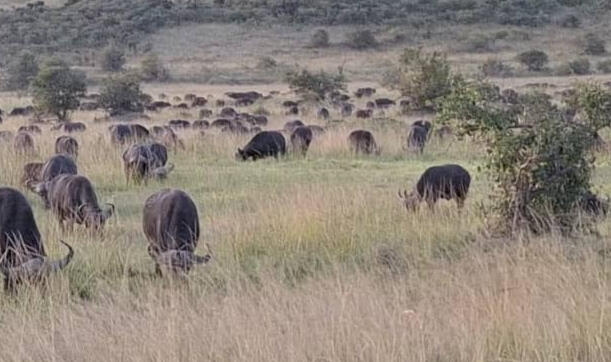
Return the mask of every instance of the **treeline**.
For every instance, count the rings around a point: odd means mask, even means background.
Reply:
[[[24,49],[40,53],[72,52],[79,49],[99,48],[113,42],[120,43],[137,51],[143,36],[163,28],[189,23],[238,23],[267,24],[274,23],[328,25],[397,25],[434,26],[438,24],[471,24],[484,22],[532,27],[555,23],[568,26],[578,26],[581,18],[590,19],[593,15],[602,16],[611,6],[610,2],[597,0],[180,0],[68,0],[65,6],[58,8],[49,8],[41,1],[30,3],[20,8],[0,11],[0,62]]]

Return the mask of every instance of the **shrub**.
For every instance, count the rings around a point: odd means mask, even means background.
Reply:
[[[408,96],[414,99],[414,107],[421,108],[429,106],[434,106],[438,99],[448,94],[451,90],[452,76],[451,70],[446,55],[438,52],[428,53],[423,53],[421,49],[406,49],[400,58],[399,65],[393,76],[389,75],[386,80],[391,82],[384,84],[400,91],[403,96]]]
[[[146,101],[146,95],[141,91],[139,78],[136,74],[130,73],[110,77],[104,80],[102,89],[100,93],[100,104],[111,116],[121,114],[127,112],[141,112]]]
[[[167,81],[170,77],[168,70],[162,65],[157,55],[151,53],[146,56],[141,62],[140,75],[143,81]]]
[[[489,77],[508,77],[513,76],[514,72],[513,68],[502,61],[492,58],[488,58],[481,66],[481,71],[484,76]]]
[[[323,100],[331,93],[339,91],[346,91],[346,80],[343,74],[339,73],[335,75],[320,71],[317,75],[305,69],[300,72],[288,72],[286,79],[290,88],[298,94],[306,98],[311,98],[317,100]]]
[[[535,122],[525,124],[521,122],[521,112],[502,107],[497,100],[483,92],[480,83],[457,80],[450,96],[445,98],[440,116],[442,122],[455,122],[460,134],[483,136],[487,143],[487,169],[495,183],[495,189],[492,195],[491,214],[496,217],[500,231],[514,233],[524,229],[539,233],[558,229],[567,233],[581,227],[588,228],[590,223],[579,217],[580,203],[591,195],[591,178],[595,166],[592,151],[596,144],[598,130],[611,126],[611,94],[598,85],[583,85],[578,88],[576,105],[583,116],[583,122],[573,122],[566,120],[561,110],[550,102],[549,98],[537,95],[528,98],[531,109],[539,110],[542,116]]]
[[[346,44],[351,48],[358,50],[363,50],[372,48],[377,47],[378,43],[373,33],[369,30],[358,30],[360,31],[351,32],[346,35]]]
[[[608,60],[603,60],[598,63],[597,66],[598,71],[606,74],[611,73],[611,59],[606,59]]]
[[[526,66],[529,71],[539,71],[543,70],[548,63],[549,59],[546,53],[540,50],[531,50],[519,54],[516,59],[525,66]]]
[[[559,76],[569,76],[573,74],[573,72],[570,65],[567,63],[562,63],[558,65],[554,71],[554,75]]]
[[[577,28],[580,26],[580,22],[579,18],[575,15],[573,14],[569,14],[560,20],[560,25],[565,28],[573,28],[571,29]]]
[[[311,47],[318,48],[324,48],[329,46],[330,39],[327,31],[323,29],[319,29],[312,35],[310,43]]]
[[[48,113],[57,116],[60,121],[64,121],[68,119],[69,112],[76,109],[79,105],[79,98],[83,96],[86,92],[85,73],[74,71],[64,62],[56,58],[52,58],[43,63],[38,74],[32,83],[33,104],[37,111],[43,113]]]
[[[35,78],[39,71],[39,66],[36,58],[31,52],[24,51],[16,58],[8,64],[2,88],[6,90],[24,90],[28,88],[32,80]]]
[[[102,50],[99,56],[99,64],[100,68],[104,71],[115,72],[121,70],[126,61],[125,54],[123,50],[113,45],[110,45]]]
[[[590,55],[602,55],[606,53],[606,49],[604,40],[597,35],[593,33],[587,33],[584,40],[585,46],[584,53]]]
[[[586,75],[591,73],[591,65],[590,61],[586,58],[581,58],[572,61],[568,63],[571,70],[573,74],[580,75]]]

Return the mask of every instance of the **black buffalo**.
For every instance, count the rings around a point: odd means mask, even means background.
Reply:
[[[379,151],[377,144],[373,135],[370,131],[364,130],[356,130],[351,132],[348,138],[348,141],[352,152],[359,154],[367,154],[378,153]]]
[[[13,148],[15,152],[19,154],[30,153],[34,151],[34,139],[30,133],[23,131],[19,131],[16,135],[13,140]]]
[[[284,137],[280,132],[274,131],[262,131],[255,135],[249,143],[242,149],[239,148],[235,158],[246,161],[251,158],[255,160],[271,156],[278,158],[279,155],[284,155],[286,152],[286,142]]]
[[[146,182],[149,178],[164,179],[175,167],[171,164],[167,164],[167,148],[159,143],[152,143],[150,144],[136,144],[131,146],[124,151],[123,156],[124,169],[127,183],[131,179],[138,183],[142,181]]]
[[[79,145],[77,140],[72,137],[68,136],[61,136],[56,139],[55,146],[55,154],[67,154],[72,156],[77,159],[78,153]]]
[[[155,262],[157,274],[162,274],[162,268],[168,269],[173,272],[179,272],[188,273],[193,266],[206,263],[211,259],[211,255],[199,256],[195,255],[195,250],[198,244],[200,233],[199,215],[195,204],[188,194],[180,190],[174,189],[164,189],[150,196],[145,202],[143,213],[143,230],[149,242],[148,252]]]
[[[459,209],[463,207],[468,193],[471,180],[470,174],[463,167],[453,164],[430,167],[423,173],[412,192],[403,191],[403,193],[399,192],[399,196],[408,210],[415,210],[420,202],[426,201],[431,209],[439,199],[449,200],[454,199]]]
[[[295,128],[290,137],[291,142],[292,146],[294,152],[297,152],[305,156],[308,150],[313,138],[313,133],[310,127],[303,126]]]

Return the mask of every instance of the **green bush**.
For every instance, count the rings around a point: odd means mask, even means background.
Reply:
[[[56,58],[52,58],[43,63],[36,77],[32,83],[33,104],[37,112],[51,114],[57,116],[60,121],[67,121],[70,111],[77,109],[80,103],[79,98],[85,95],[86,90],[85,73],[74,71],[64,62]]]
[[[405,49],[399,60],[399,65],[395,71],[390,73],[385,79],[386,81],[385,85],[393,89],[399,90],[403,96],[414,98],[414,104],[415,108],[433,107],[437,104],[438,99],[446,95],[451,91],[452,75],[449,63],[445,54],[437,52],[425,53],[420,49]]]
[[[316,48],[325,48],[329,46],[330,39],[329,35],[327,31],[323,29],[318,29],[312,36],[310,42],[310,46]]]
[[[168,70],[163,66],[156,54],[150,53],[141,61],[140,74],[142,81],[167,81],[170,77]]]
[[[603,60],[598,63],[597,66],[598,71],[602,73],[607,74],[611,73],[611,59],[606,59],[608,60]]]
[[[147,99],[146,95],[140,90],[140,80],[137,74],[127,73],[110,77],[104,80],[100,95],[100,105],[112,116],[122,114],[128,112],[139,112],[143,111],[143,107]]]
[[[581,58],[572,61],[568,63],[571,70],[573,74],[580,75],[584,75],[591,74],[591,65],[590,61],[586,58]]]
[[[316,74],[304,69],[300,72],[297,71],[288,73],[286,79],[289,86],[293,91],[307,99],[323,100],[330,94],[334,92],[346,90],[346,80],[343,74],[339,73],[335,75],[321,71]]]
[[[123,50],[113,45],[109,45],[100,52],[99,57],[99,66],[103,71],[114,72],[120,71],[123,67],[126,61],[125,54]]]
[[[346,35],[346,43],[350,48],[358,50],[364,50],[377,47],[378,43],[373,33],[369,30],[360,30],[358,31],[351,32]]]
[[[529,71],[539,71],[543,70],[548,63],[549,59],[546,53],[540,50],[531,50],[519,54],[516,59],[525,66],[526,66]]]
[[[1,87],[5,90],[24,90],[28,88],[32,80],[35,78],[39,71],[39,66],[36,57],[30,52],[24,51],[19,56],[9,63],[5,72],[4,82]]]
[[[606,53],[605,41],[598,36],[597,34],[593,33],[587,33],[584,40],[585,46],[584,53],[590,55],[602,55]]]
[[[548,97],[535,96],[529,98],[530,106],[543,112],[537,122],[523,124],[520,112],[502,107],[496,99],[481,91],[481,85],[474,82],[457,81],[450,95],[445,98],[439,120],[443,122],[454,122],[462,135],[480,135],[487,141],[487,169],[495,183],[495,189],[491,196],[493,201],[489,208],[497,219],[499,230],[508,233],[515,233],[525,229],[538,233],[556,230],[570,232],[578,228],[589,227],[589,223],[579,216],[582,202],[591,195],[591,180],[595,166],[592,152],[596,144],[598,131],[611,125],[611,113],[609,109],[611,94],[598,85],[583,85],[578,88],[576,105],[583,116],[583,122],[574,122],[566,120],[561,109],[551,103]]]
[[[489,58],[481,65],[480,69],[483,75],[487,77],[509,77],[513,76],[514,72],[513,68],[502,61],[493,58]]]

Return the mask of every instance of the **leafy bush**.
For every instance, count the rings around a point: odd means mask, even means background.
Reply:
[[[151,53],[146,56],[141,62],[140,75],[143,81],[167,81],[170,77],[168,70],[162,65],[157,55]]]
[[[597,66],[598,71],[605,74],[611,73],[611,59],[606,59],[608,60],[603,60],[598,63]]]
[[[125,63],[126,62],[125,55],[123,50],[113,45],[109,45],[100,52],[99,59],[99,65],[102,70],[112,72],[120,71]]]
[[[539,71],[543,70],[548,63],[549,59],[546,53],[540,50],[531,50],[519,54],[516,59],[525,66],[526,66],[529,71]]]
[[[334,92],[346,90],[346,80],[343,74],[341,73],[334,75],[321,71],[315,74],[305,69],[300,72],[288,72],[286,79],[290,88],[298,94],[308,99],[323,100],[330,94]]]
[[[102,89],[100,93],[100,104],[111,116],[121,114],[127,112],[139,112],[143,111],[143,107],[147,99],[146,95],[140,90],[140,78],[135,74],[129,73],[119,75],[110,77],[104,80]]]
[[[310,43],[310,46],[316,48],[325,48],[329,46],[330,39],[329,35],[327,31],[323,29],[319,29],[312,35]]]
[[[580,75],[586,75],[591,73],[591,65],[590,61],[586,58],[581,58],[572,61],[568,63],[571,70],[573,74]]]
[[[578,88],[575,104],[583,115],[583,122],[574,122],[566,120],[561,109],[550,102],[549,97],[538,95],[528,97],[530,110],[540,114],[536,122],[523,123],[520,112],[510,107],[503,107],[496,98],[483,91],[480,83],[457,80],[450,95],[445,98],[440,116],[442,122],[454,121],[461,135],[481,135],[487,141],[487,169],[495,183],[495,190],[492,195],[491,215],[496,216],[500,231],[514,233],[524,229],[536,232],[546,232],[557,229],[567,232],[589,225],[579,215],[579,207],[583,200],[591,196],[591,178],[595,166],[592,151],[596,144],[598,131],[611,125],[611,94],[598,85],[583,85]]]
[[[488,58],[481,66],[481,71],[484,76],[489,77],[508,77],[513,76],[514,72],[512,67],[497,59],[492,58]]]
[[[346,44],[351,48],[358,50],[364,50],[376,47],[378,43],[373,33],[369,30],[360,30],[358,31],[351,32],[346,35]]]
[[[25,51],[8,64],[2,88],[6,90],[24,90],[28,88],[32,80],[35,78],[39,71],[39,66],[36,57],[31,52]]]
[[[60,121],[68,120],[69,112],[76,109],[80,104],[79,99],[86,93],[85,73],[74,71],[64,62],[57,58],[53,58],[44,62],[32,84],[33,103],[36,110],[41,113],[48,113],[57,116]]]
[[[605,41],[598,36],[597,34],[593,33],[587,33],[584,40],[585,46],[584,53],[591,55],[602,55],[606,53]]]
[[[452,81],[452,73],[446,55],[438,52],[427,53],[423,53],[421,49],[405,49],[400,59],[398,68],[392,75],[387,77],[385,85],[393,89],[399,90],[403,96],[414,98],[414,107],[419,108],[430,106],[434,107],[438,99],[450,93]]]

